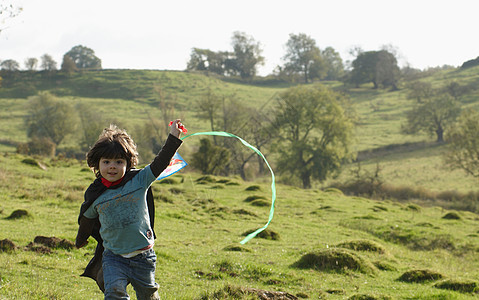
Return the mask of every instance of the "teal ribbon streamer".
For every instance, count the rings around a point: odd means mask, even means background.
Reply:
[[[217,136],[232,137],[240,140],[243,144],[251,149],[255,152],[261,157],[262,157],[269,169],[271,173],[272,183],[271,182],[272,198],[271,207],[270,209],[269,218],[266,224],[262,227],[251,233],[244,238],[239,244],[244,244],[246,243],[268,227],[273,218],[274,213],[274,209],[276,197],[275,178],[274,172],[266,159],[262,153],[256,148],[241,138],[233,134],[225,132],[219,131],[212,131],[210,132],[199,132],[190,134],[185,136],[180,139],[183,140],[189,137],[199,135],[208,135]]]

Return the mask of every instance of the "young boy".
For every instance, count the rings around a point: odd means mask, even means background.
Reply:
[[[76,240],[76,246],[80,248],[88,244],[87,238],[91,235],[99,242],[94,257],[90,262],[82,276],[87,276],[96,280],[106,299],[130,299],[125,289],[130,282],[134,288],[138,299],[159,299],[158,292],[158,285],[155,281],[155,272],[156,256],[153,248],[155,235],[153,229],[154,208],[151,195],[150,186],[167,166],[182,142],[179,138],[182,125],[181,120],[177,119],[173,122],[169,136],[163,147],[151,164],[142,169],[134,169],[138,161],[138,155],[135,144],[129,135],[115,126],[105,129],[93,147],[87,154],[87,163],[94,171],[97,178],[90,186],[85,193],[85,201],[82,205],[79,220],[79,228]]]

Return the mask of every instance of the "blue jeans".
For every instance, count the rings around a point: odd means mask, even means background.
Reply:
[[[156,254],[152,248],[138,255],[131,258],[126,258],[115,254],[106,248],[103,254],[102,264],[105,286],[104,299],[130,299],[126,289],[128,284],[131,283],[135,290],[138,300],[149,299],[160,299],[157,292],[159,287],[155,280],[155,276]]]

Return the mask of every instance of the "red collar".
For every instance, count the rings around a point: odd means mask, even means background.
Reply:
[[[112,186],[114,186],[120,184],[123,178],[123,177],[118,180],[114,182],[111,182],[102,177],[101,180],[104,186],[106,186],[108,188]]]

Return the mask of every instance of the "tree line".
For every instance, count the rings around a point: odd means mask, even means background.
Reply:
[[[313,38],[303,33],[295,34],[291,33],[285,45],[286,51],[282,59],[284,64],[277,66],[269,76],[285,81],[297,83],[307,83],[317,80],[337,80],[358,85],[365,83],[373,83],[375,89],[380,87],[396,89],[401,74],[395,54],[389,49],[385,48],[377,51],[364,51],[358,47],[354,49],[355,60],[347,67],[338,52],[332,46],[321,50]],[[236,77],[249,81],[257,77],[258,67],[264,64],[265,58],[262,54],[263,50],[260,43],[246,33],[237,31],[233,33],[231,40],[232,51],[213,51],[208,49],[192,48],[189,60],[186,66],[187,71],[209,72],[223,76]],[[77,45],[64,54],[60,70],[69,73],[81,70],[101,69],[101,59],[96,56],[94,50],[82,45]],[[26,58],[24,62],[24,69],[28,71],[35,71],[39,69],[43,71],[58,71],[58,64],[49,54],[45,54],[39,58]],[[18,71],[22,68],[17,61],[10,59],[0,60],[0,68],[5,71]]]

